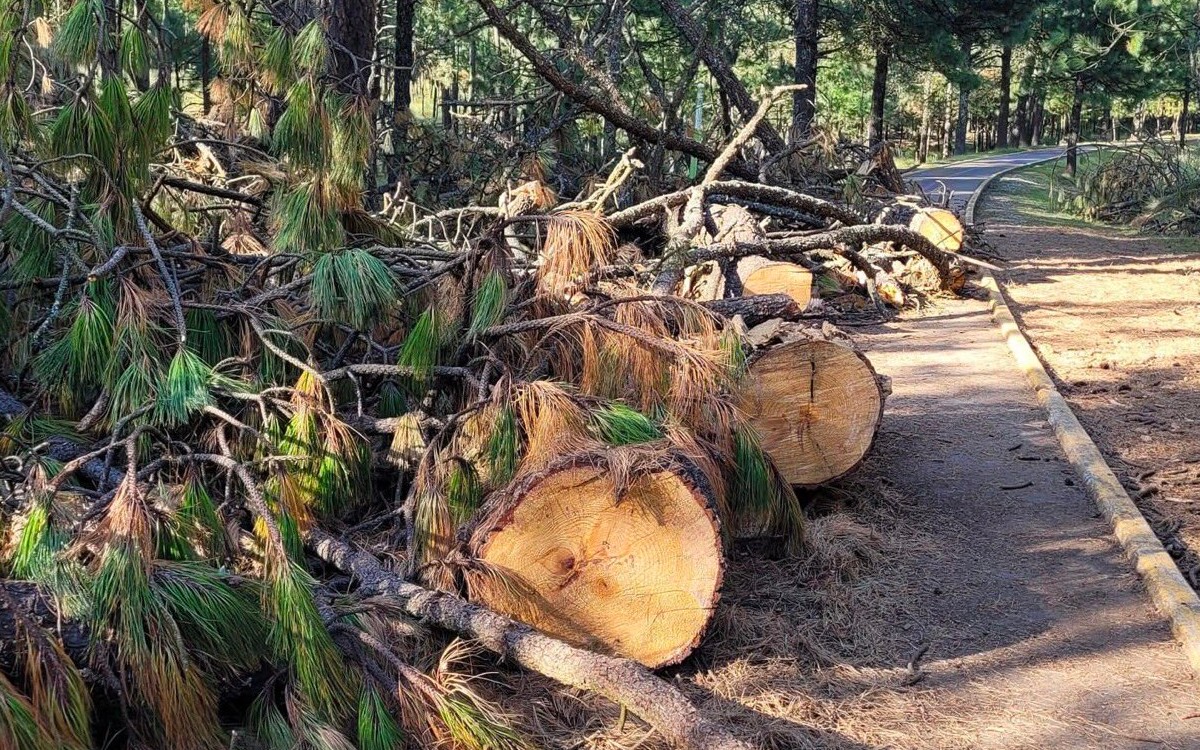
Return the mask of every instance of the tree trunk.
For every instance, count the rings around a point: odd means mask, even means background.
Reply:
[[[618,0],[612,5],[605,43],[605,72],[615,85],[620,85],[622,71],[623,33],[627,12],[626,0]],[[604,120],[601,154],[603,159],[607,161],[617,157],[617,127],[608,119]]]
[[[996,147],[1002,149],[1009,146],[1010,109],[1012,45],[1006,43],[1002,48],[1000,77],[999,82],[999,108],[996,123]]]
[[[682,457],[652,470],[629,469],[618,472],[592,454],[562,457],[545,470],[521,480],[477,523],[470,546],[490,572],[480,577],[468,576],[471,598],[571,644],[635,660],[653,669],[680,662],[699,644],[714,611],[724,567],[722,543],[711,488],[697,468]]]
[[[819,0],[794,0],[793,31],[795,54],[794,83],[804,85],[804,89],[793,93],[793,106],[790,138],[793,143],[797,143],[810,135],[815,116],[819,31],[818,17],[819,13]]]
[[[201,90],[203,114],[207,117],[212,104],[211,99],[211,50],[210,43],[207,36],[201,36],[200,49],[200,59],[199,63],[201,80]]]
[[[1044,118],[1044,112],[1045,104],[1043,92],[1039,92],[1034,98],[1032,108],[1030,126],[1030,144],[1033,146],[1040,146],[1043,138]]]
[[[395,12],[396,16],[396,23],[394,31],[394,65],[393,106],[396,117],[405,118],[410,117],[412,72],[414,62],[413,43],[417,0],[396,0]]]
[[[931,75],[926,74],[923,90],[921,124],[918,136],[917,155],[917,161],[922,164],[927,162],[930,144],[932,125],[932,92],[933,84]]]
[[[1182,94],[1182,103],[1178,119],[1178,131],[1179,145],[1181,149],[1186,148],[1186,137],[1188,129],[1191,86],[1186,84]]]
[[[333,69],[338,88],[344,93],[366,97],[369,93],[369,81],[374,53],[375,29],[375,2],[359,0],[327,0],[323,9],[326,27],[333,43],[330,50],[333,61]]]
[[[953,111],[952,103],[953,99],[953,84],[947,79],[945,95],[944,114],[941,143],[941,158],[946,159],[950,157],[952,149]]]
[[[740,406],[761,438],[762,445],[786,480],[796,486],[815,487],[844,476],[857,467],[871,447],[882,416],[884,395],[880,382],[866,357],[843,344],[817,339],[802,337],[749,355],[749,375],[752,384]]]
[[[884,140],[884,120],[886,104],[888,70],[890,57],[890,53],[884,49],[877,49],[875,53],[875,61],[872,91],[871,109],[868,133],[868,145],[873,148]]]
[[[1083,99],[1085,91],[1085,84],[1082,76],[1076,75],[1074,81],[1072,104],[1066,129],[1066,137],[1067,141],[1065,174],[1069,177],[1073,177],[1077,174],[1078,160],[1078,147]]]
[[[471,604],[451,594],[424,589],[383,568],[372,554],[357,552],[341,541],[316,531],[309,540],[316,555],[354,578],[361,593],[390,597],[410,615],[426,623],[459,634],[492,653],[568,686],[597,693],[628,709],[651,725],[674,747],[684,750],[750,750],[750,745],[733,737],[724,727],[712,721],[671,684],[635,662],[578,649],[478,605]]]

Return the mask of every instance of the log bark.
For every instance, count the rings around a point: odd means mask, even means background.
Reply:
[[[676,688],[634,661],[589,652],[540,633],[530,627],[448,593],[431,591],[404,580],[401,576],[385,569],[373,555],[353,550],[350,546],[319,531],[310,536],[310,546],[320,558],[358,579],[359,590],[375,595],[394,597],[409,615],[471,639],[492,653],[567,686],[590,691],[622,705],[651,725],[674,747],[684,750],[752,750],[751,745],[734,737],[726,728],[709,719]]]
[[[760,202],[804,212],[818,216],[826,220],[837,221],[847,225],[859,224],[863,219],[853,210],[845,206],[784,188],[757,183],[731,180],[713,182],[703,187],[708,195],[720,195]],[[664,210],[685,203],[692,194],[694,187],[663,195],[609,215],[606,220],[616,229],[624,228]]]
[[[749,360],[751,385],[740,405],[759,435],[765,448],[784,478],[795,486],[814,487],[839,479],[855,469],[870,450],[882,418],[885,394],[884,383],[876,374],[868,359],[836,333],[798,326],[785,327],[780,343],[773,343],[752,354]]]
[[[781,319],[787,321],[794,321],[802,317],[804,310],[787,294],[766,294],[709,301],[700,304],[712,312],[730,319],[739,315],[749,328],[771,319]]]
[[[55,436],[45,441],[41,453],[62,463],[68,462],[88,452],[88,449],[66,438]],[[123,475],[120,471],[110,468],[106,471],[104,461],[99,457],[86,462],[77,472],[101,487],[114,487],[119,484]],[[0,416],[9,419],[28,411],[28,407],[10,393],[0,389]]]
[[[863,224],[797,237],[768,240],[758,243],[702,248],[692,251],[689,262],[698,262],[718,258],[730,258],[760,255],[779,257],[792,257],[819,250],[833,250],[843,244],[853,249],[878,242],[892,242],[905,246],[922,255],[937,269],[943,290],[958,292],[965,284],[966,274],[955,256],[934,246],[926,237],[906,227],[889,225]]]
[[[698,645],[714,612],[723,573],[723,551],[711,490],[699,471],[681,458],[625,474],[590,454],[562,458],[544,471],[521,480],[490,509],[475,528],[470,547],[485,565],[488,574],[470,578],[471,598],[570,644],[636,660],[652,669],[680,662]]]

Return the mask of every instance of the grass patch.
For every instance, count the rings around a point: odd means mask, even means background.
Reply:
[[[1103,227],[1116,230],[1126,234],[1133,234],[1132,230],[1110,226],[1083,218],[1053,200],[1051,196],[1051,185],[1070,181],[1063,174],[1065,158],[1055,160],[1021,169],[999,179],[987,190],[984,215],[984,221],[996,215],[1020,215],[1029,225],[1042,226],[1054,225],[1081,228]],[[1114,151],[1102,148],[1095,151],[1081,153],[1079,157],[1079,169],[1113,158]]]

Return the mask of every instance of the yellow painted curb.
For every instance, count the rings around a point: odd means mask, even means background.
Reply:
[[[1109,522],[1125,553],[1144,582],[1157,609],[1169,622],[1173,633],[1195,673],[1200,677],[1200,598],[1188,583],[1112,470],[1057,388],[1012,314],[998,281],[985,271],[981,282],[989,292],[991,314],[1019,367],[1028,378],[1068,461],[1082,480],[1088,493]],[[974,223],[974,212],[979,198],[995,178],[1033,164],[1025,164],[997,173],[982,183],[968,203],[965,218],[968,224]]]

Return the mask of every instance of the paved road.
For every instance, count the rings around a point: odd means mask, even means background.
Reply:
[[[1065,151],[1060,146],[1023,152],[982,157],[975,160],[939,165],[916,170],[905,175],[907,180],[917,184],[935,203],[940,202],[946,191],[950,191],[950,207],[956,211],[962,211],[976,189],[990,176],[1015,166],[1034,163],[1047,158],[1061,155]]]

